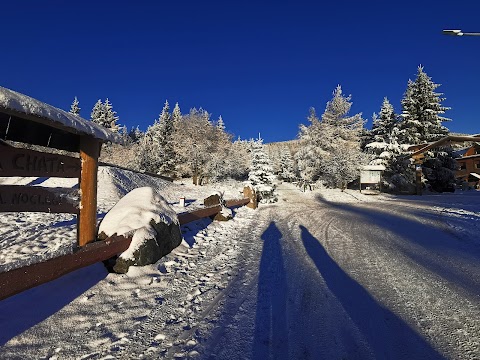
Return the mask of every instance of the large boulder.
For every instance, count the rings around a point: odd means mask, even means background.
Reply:
[[[120,200],[106,215],[99,227],[99,237],[104,238],[115,234],[132,237],[130,247],[119,256],[113,268],[115,272],[126,273],[131,265],[141,266],[155,263],[162,257],[169,253],[182,242],[182,238],[178,219],[175,212],[165,200],[151,188],[146,187],[133,190]]]
[[[179,225],[172,222],[169,226],[163,222],[156,223],[152,220],[150,224],[155,231],[155,233],[148,233],[142,244],[129,256],[119,256],[113,268],[116,273],[126,273],[130,266],[143,266],[155,263],[174,249],[179,246],[182,240],[182,237]]]

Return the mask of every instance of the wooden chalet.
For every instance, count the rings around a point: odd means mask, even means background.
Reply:
[[[464,135],[450,135],[430,144],[424,144],[411,146],[409,149],[413,153],[409,155],[414,159],[416,164],[421,166],[422,165],[425,152],[433,148],[437,148],[452,142],[471,142],[473,145],[467,148],[460,150],[454,152],[455,158],[459,166],[456,172],[456,178],[461,181],[467,181],[470,186],[474,186],[478,188],[480,179],[480,134],[477,135],[470,136]],[[417,185],[419,181],[417,175]],[[419,192],[417,186],[417,193]]]
[[[473,142],[471,146],[454,152],[455,158],[458,164],[458,168],[456,172],[456,176],[459,180],[467,182],[470,186],[478,187],[480,180],[480,142]]]

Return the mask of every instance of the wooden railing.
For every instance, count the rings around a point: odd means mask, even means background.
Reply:
[[[113,236],[104,240],[90,243],[83,246],[73,253],[48,260],[44,262],[0,273],[0,300],[4,299],[26,290],[58,278],[71,272],[79,269],[110,258],[127,250],[130,245],[132,238],[121,236]],[[215,206],[178,214],[178,218],[180,225],[184,224],[215,215],[221,211],[221,205]],[[226,207],[236,207],[249,204],[250,200],[248,197],[244,199],[226,201]]]

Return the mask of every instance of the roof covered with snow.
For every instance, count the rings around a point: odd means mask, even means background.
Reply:
[[[116,143],[121,142],[120,136],[90,121],[84,119],[79,116],[70,113],[52,106],[30,97],[6,88],[0,87],[0,112],[6,111],[20,117],[25,114],[29,120],[36,121],[46,124],[47,123],[54,127],[58,127],[68,132],[81,135],[89,135],[103,141],[111,141]]]

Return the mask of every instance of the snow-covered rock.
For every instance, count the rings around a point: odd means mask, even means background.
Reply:
[[[133,190],[120,200],[107,214],[100,225],[99,230],[100,237],[115,235],[132,236],[132,241],[129,249],[120,255],[114,267],[115,272],[126,273],[131,265],[141,266],[154,263],[170,252],[181,243],[182,239],[178,219],[175,212],[168,204],[163,197],[158,194],[150,187],[141,187]]]

